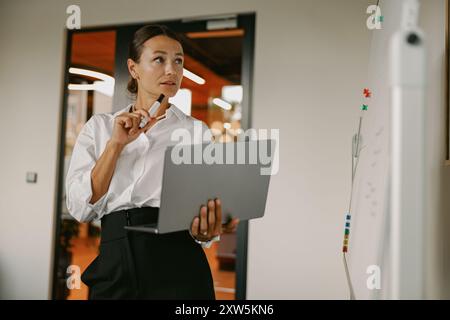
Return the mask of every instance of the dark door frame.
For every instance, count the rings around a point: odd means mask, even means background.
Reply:
[[[126,38],[131,30],[135,30],[141,26],[151,23],[164,24],[176,32],[184,32],[207,31],[207,21],[211,19],[215,20],[218,17],[212,16],[206,16],[197,19],[181,20],[158,21],[121,25],[94,27],[89,27],[78,30],[66,30],[66,44],[63,93],[61,102],[58,156],[58,170],[56,200],[54,216],[55,225],[54,226],[54,248],[52,282],[52,299],[55,299],[56,295],[58,282],[57,283],[58,260],[60,252],[61,213],[63,183],[65,142],[66,138],[66,125],[69,75],[68,70],[70,66],[72,42],[72,38],[74,33],[113,30],[117,30],[116,47],[116,57],[119,50],[125,50],[126,46],[119,46],[122,31]],[[244,35],[242,53],[241,83],[243,87],[242,117],[241,125],[244,130],[251,128],[252,111],[253,71],[256,14],[252,12],[250,13],[244,13],[230,14],[237,19],[237,27],[244,29]],[[247,259],[248,225],[248,221],[241,221],[237,233],[236,286],[235,298],[239,300],[246,299],[247,277]],[[120,66],[116,64],[115,76],[120,73]]]

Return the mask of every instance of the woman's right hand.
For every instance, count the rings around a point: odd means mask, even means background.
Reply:
[[[125,112],[117,116],[114,121],[113,132],[110,141],[118,144],[124,146],[133,141],[142,133],[146,131],[157,122],[157,118],[151,118],[149,114],[146,110],[140,109],[133,112]],[[141,117],[145,117],[150,120],[142,129],[138,128],[141,121]]]

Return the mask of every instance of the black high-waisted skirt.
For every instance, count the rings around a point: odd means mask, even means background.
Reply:
[[[194,242],[188,231],[183,231],[166,234],[154,234],[124,230],[125,225],[139,225],[157,222],[159,208],[145,207],[114,212],[104,216],[101,221],[102,231],[100,253],[82,274],[81,279],[89,288],[89,299],[215,299],[214,287],[210,268],[205,254],[201,246]]]

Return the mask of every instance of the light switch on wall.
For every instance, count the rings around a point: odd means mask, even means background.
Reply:
[[[37,173],[35,172],[27,172],[26,175],[26,182],[29,183],[36,183],[37,181]]]

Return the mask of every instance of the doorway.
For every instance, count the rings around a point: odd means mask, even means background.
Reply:
[[[87,299],[87,288],[83,284],[69,281],[74,272],[82,273],[98,253],[101,226],[99,222],[79,223],[68,214],[65,201],[64,182],[75,140],[84,123],[94,114],[116,112],[132,101],[126,93],[126,87],[129,77],[126,65],[127,46],[135,31],[144,25],[155,23],[166,25],[180,35],[185,54],[185,74],[178,94],[170,101],[188,114],[204,122],[209,126],[217,142],[233,141],[240,132],[250,127],[252,82],[255,14],[246,14],[219,16],[185,20],[155,22],[67,31],[66,67],[61,125],[59,169],[56,218],[53,293],[53,299]],[[246,286],[247,240],[248,224],[242,221],[236,233],[222,235],[221,240],[205,251],[212,271],[217,299],[245,299]]]

